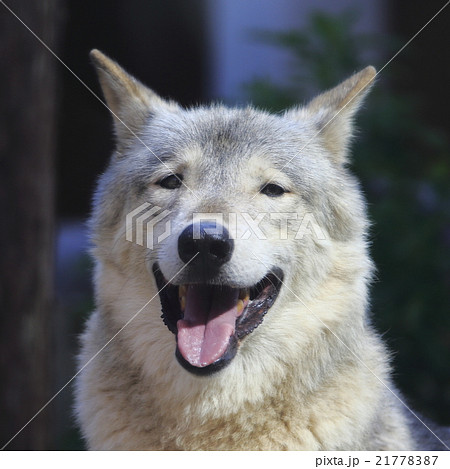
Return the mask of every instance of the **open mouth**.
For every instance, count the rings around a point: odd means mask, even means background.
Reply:
[[[265,315],[275,301],[279,293],[283,278],[283,271],[277,267],[273,269],[255,285],[247,288],[234,288],[226,285],[196,284],[173,285],[167,282],[157,264],[153,264],[153,271],[159,292],[162,309],[162,319],[170,331],[176,335],[177,344],[176,356],[180,364],[189,371],[198,375],[207,375],[220,370],[230,363],[236,354],[240,340],[249,334],[261,324]]]

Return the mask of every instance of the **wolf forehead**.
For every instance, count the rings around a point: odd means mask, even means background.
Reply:
[[[275,115],[250,107],[242,109],[230,108],[220,105],[212,105],[208,107],[185,109],[179,108],[175,111],[151,114],[140,136],[130,150],[146,159],[151,167],[159,167],[168,163],[185,162],[209,167],[213,165],[216,170],[227,168],[239,168],[244,165],[252,158],[260,161],[262,168],[266,165],[282,171],[296,180],[304,159],[316,153],[315,159],[321,156],[317,150],[317,139],[314,139],[315,129],[314,125],[307,121],[295,121],[284,115]],[[304,167],[305,171],[311,169],[310,162]],[[307,151],[302,151],[303,147],[307,147]]]
[[[250,107],[243,109],[214,105],[203,107],[151,114],[142,133],[142,140],[161,159],[172,157],[195,148],[202,151],[204,157],[211,157],[223,164],[232,159],[234,164],[237,160],[255,155],[267,156],[275,163],[292,153],[297,154],[304,143],[314,135],[312,126],[307,123],[292,122],[282,115],[275,115]]]

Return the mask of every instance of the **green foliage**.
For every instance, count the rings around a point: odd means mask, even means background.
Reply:
[[[378,278],[372,288],[372,308],[374,321],[395,353],[394,362],[397,382],[407,397],[438,421],[450,423],[450,381],[449,377],[450,323],[449,292],[450,280],[450,146],[446,136],[427,125],[420,117],[421,103],[425,97],[404,95],[401,90],[402,74],[397,57],[382,73],[358,120],[360,131],[354,146],[353,169],[360,179],[368,200],[370,216],[373,222],[372,237],[372,254],[378,268]],[[367,65],[365,57],[372,53],[376,57],[387,56],[379,63],[384,64],[399,47],[400,42],[355,33],[356,12],[347,12],[337,17],[315,12],[303,30],[256,34],[256,39],[291,52],[291,74],[287,85],[279,86],[263,78],[246,85],[246,89],[255,105],[277,111],[302,102],[315,92],[334,86],[351,74]]]
[[[292,70],[288,78],[289,82],[286,87],[280,87],[263,78],[246,85],[247,90],[255,104],[276,111],[282,110],[287,106],[298,104],[299,97],[304,98],[311,90],[311,85],[314,87],[312,91],[319,91],[333,86],[343,79],[342,78],[360,67],[361,50],[374,49],[374,39],[372,35],[365,34],[351,35],[347,32],[352,29],[357,17],[356,11],[345,11],[338,19],[331,16],[318,12],[312,15],[309,23],[304,30],[296,30],[277,32],[270,32],[260,31],[253,34],[254,39],[288,50],[293,59],[291,63]]]

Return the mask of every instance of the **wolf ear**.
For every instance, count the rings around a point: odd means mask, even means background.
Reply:
[[[346,157],[353,132],[353,118],[369,91],[374,81],[376,74],[375,67],[369,66],[355,74],[334,88],[323,93],[316,97],[305,107],[298,110],[298,118],[305,118],[313,119],[317,129],[322,137],[325,146],[331,153],[334,159],[338,164],[342,164],[346,162]]]
[[[97,72],[103,93],[108,107],[112,113],[114,118],[114,127],[117,138],[119,144],[131,138],[137,134],[145,124],[152,112],[158,108],[169,108],[174,109],[178,106],[171,102],[167,102],[126,72],[115,62],[99,51],[95,49],[90,52],[90,56]]]

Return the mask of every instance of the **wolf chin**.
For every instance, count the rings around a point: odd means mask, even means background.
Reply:
[[[374,80],[375,70],[370,66],[303,106],[275,115],[251,108],[231,109],[218,105],[185,109],[158,96],[97,50],[91,52],[107,104],[114,117],[116,149],[96,191],[90,223],[93,248],[96,309],[89,318],[82,338],[76,389],[75,413],[89,450],[384,450],[445,449],[441,440],[413,416],[391,382],[388,352],[371,324],[368,313],[368,288],[373,270],[367,247],[368,218],[359,185],[347,167],[353,117]],[[143,206],[156,208],[142,225],[141,239],[152,239],[152,248],[127,240],[126,216]],[[298,236],[306,215],[315,227]],[[224,214],[219,223],[213,214]]]

